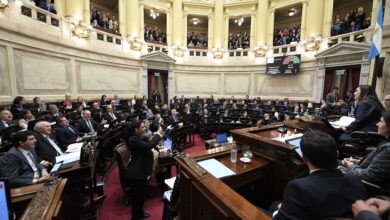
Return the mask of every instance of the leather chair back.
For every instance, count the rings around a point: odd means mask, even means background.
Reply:
[[[126,166],[131,156],[130,152],[126,144],[124,143],[120,143],[114,148],[114,152],[115,160],[116,160],[119,171],[120,183],[123,190],[125,191],[129,189],[129,183],[128,179],[126,175]]]

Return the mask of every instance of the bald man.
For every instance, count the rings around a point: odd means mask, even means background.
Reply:
[[[82,119],[80,120],[76,123],[76,127],[78,131],[80,136],[82,136],[85,134],[93,132],[97,132],[96,131],[98,124],[98,123],[93,120],[91,116],[91,112],[89,110],[85,110],[83,111],[82,112]],[[106,122],[103,118],[102,122],[104,123]]]
[[[51,130],[51,125],[49,122],[45,121],[41,121],[37,123],[36,122],[34,129],[35,133],[36,131],[35,137],[37,141],[35,146],[35,150],[39,159],[48,161],[53,164],[57,163],[56,162],[56,157],[61,155],[64,153],[63,151],[58,144],[55,138],[51,133],[52,129]]]
[[[1,110],[0,113],[0,137],[2,134],[2,132],[4,129],[14,125],[17,125],[17,122],[13,120],[13,116],[11,112],[8,110]]]

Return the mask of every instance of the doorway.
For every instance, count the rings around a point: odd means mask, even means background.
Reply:
[[[153,99],[153,95],[155,91],[159,91],[159,92],[161,96],[161,102],[163,102],[158,104],[167,104],[168,102],[168,72],[167,70],[149,69],[148,70],[148,97],[149,99]]]
[[[361,65],[355,65],[351,66],[347,66],[333,67],[326,68],[325,75],[323,97],[326,98],[327,94],[332,91],[334,87],[338,87],[339,88],[339,92],[340,98],[344,98],[349,90],[353,91],[359,86],[360,78]]]

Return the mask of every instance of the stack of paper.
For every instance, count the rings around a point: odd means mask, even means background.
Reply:
[[[293,135],[279,137],[273,138],[271,139],[285,143],[286,141],[287,140],[297,138],[303,136],[303,134],[302,133],[299,133],[295,134],[291,134]]]
[[[208,172],[217,178],[220,178],[228,176],[235,175],[236,173],[231,170],[224,165],[215,159],[213,158],[207,160],[199,161],[198,164]]]
[[[350,117],[346,116],[344,116],[339,119],[339,120],[334,122],[330,122],[331,125],[335,128],[341,128],[339,127],[344,126],[346,127],[350,125],[351,123],[355,121],[355,118]]]
[[[80,160],[80,152],[72,152],[74,153],[64,154],[56,157],[56,163],[58,163],[62,161],[64,161],[65,164],[65,161],[68,163],[75,161]]]
[[[76,143],[69,145],[66,151],[66,153],[79,152],[80,152],[83,145],[82,141],[81,143]]]
[[[176,176],[169,179],[165,179],[164,182],[170,189],[173,189],[176,178],[176,177]]]

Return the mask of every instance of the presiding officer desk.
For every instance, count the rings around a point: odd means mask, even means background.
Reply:
[[[240,187],[251,184],[254,189],[251,196],[257,198],[255,202],[257,206],[268,207],[272,202],[282,199],[284,189],[287,183],[294,178],[306,175],[308,173],[308,169],[295,153],[294,148],[285,143],[271,139],[284,136],[285,138],[294,134],[295,131],[301,132],[300,128],[295,121],[288,122],[259,127],[255,127],[232,130],[231,133],[239,148],[243,145],[248,145],[253,154],[252,161],[247,164],[243,163],[238,159],[243,156],[239,149],[236,163],[230,162],[230,152],[231,146],[221,147],[186,155],[180,155],[175,158],[179,164],[180,182],[180,219],[272,219],[245,198],[235,191]],[[214,158],[237,174],[219,179],[210,174],[196,162],[210,158]],[[280,127],[288,127],[288,133],[283,133],[276,131]],[[192,208],[197,206],[197,210]]]

